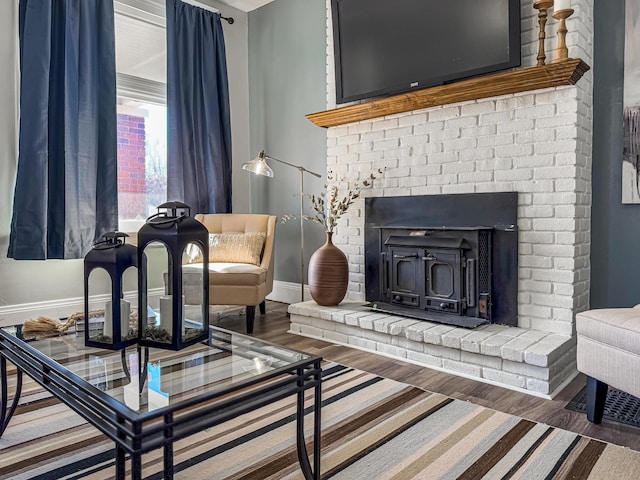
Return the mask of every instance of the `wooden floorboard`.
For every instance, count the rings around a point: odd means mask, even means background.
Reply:
[[[578,433],[585,436],[628,447],[640,451],[640,429],[606,420],[600,425],[594,425],[588,422],[585,415],[565,409],[566,404],[577,394],[584,385],[585,379],[580,373],[554,400],[546,400],[526,394],[453,375],[367,352],[288,333],[289,321],[287,314],[287,303],[267,302],[266,315],[261,315],[256,311],[254,335],[274,343],[320,355],[325,359],[419,387],[423,389],[467,401],[531,420]],[[244,314],[232,313],[212,320],[212,324],[244,333],[245,324]]]

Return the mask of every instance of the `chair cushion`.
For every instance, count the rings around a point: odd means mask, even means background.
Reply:
[[[233,263],[211,262],[209,265],[209,282],[212,289],[217,285],[246,286],[255,286],[260,285],[266,282],[267,271],[263,268],[252,264],[242,263]],[[183,280],[185,285],[201,285],[200,272],[202,268],[202,264],[190,264],[183,266]]]
[[[609,309],[595,309],[576,314],[576,328],[578,335],[612,347],[638,355],[640,355],[640,308],[613,308]]]
[[[266,236],[264,232],[257,232],[241,233],[213,233],[209,235],[209,262],[231,263],[260,265],[261,256]]]
[[[634,373],[640,370],[640,308],[620,308],[596,309],[578,313],[576,317],[577,345],[576,366],[579,371],[612,387],[635,396],[640,396],[640,377]]]

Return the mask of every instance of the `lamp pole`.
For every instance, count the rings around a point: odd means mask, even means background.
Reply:
[[[297,169],[300,173],[300,234],[301,238],[300,241],[301,285],[301,302],[304,301],[304,226],[303,209],[304,201],[303,203],[304,187],[304,174],[305,172],[315,176],[321,179],[321,175],[305,168],[301,166],[295,165],[279,159],[266,155],[263,156],[266,158],[284,164]]]

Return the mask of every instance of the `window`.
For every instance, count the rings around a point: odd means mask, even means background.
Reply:
[[[166,94],[166,52],[165,15],[163,3],[152,0],[116,0],[114,4],[115,14],[118,132],[118,179],[119,231],[136,232],[148,216],[156,212],[156,207],[166,201],[166,131],[167,127]]]
[[[156,207],[166,201],[166,106],[150,104],[119,98],[118,108],[118,197],[120,230],[127,231],[137,230],[147,217],[156,212]]]

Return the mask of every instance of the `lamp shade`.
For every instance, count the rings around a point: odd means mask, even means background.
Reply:
[[[274,172],[271,168],[266,162],[266,154],[262,150],[257,157],[250,161],[243,164],[242,169],[253,173],[271,178],[275,177],[274,176]]]

